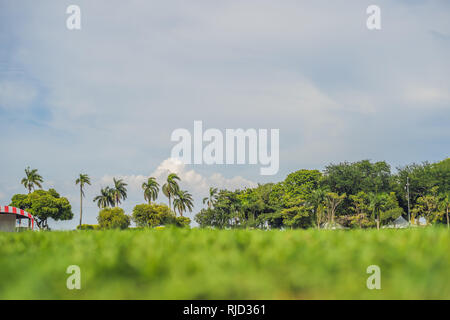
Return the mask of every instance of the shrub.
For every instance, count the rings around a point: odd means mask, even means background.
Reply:
[[[107,208],[103,209],[99,212],[99,216],[97,218],[99,225],[100,229],[125,229],[129,227],[130,223],[130,217],[123,212],[125,211],[121,208],[115,207],[113,208]]]
[[[179,227],[189,227],[191,222],[190,218],[186,217],[177,217],[176,220],[176,226]]]
[[[171,211],[169,207],[163,204],[141,204],[134,207],[132,215],[132,219],[138,227],[155,227],[161,225],[177,225],[183,226],[184,220],[179,223],[175,214]]]
[[[81,224],[83,225],[79,225],[75,228],[78,230],[95,230],[99,229],[99,225]]]

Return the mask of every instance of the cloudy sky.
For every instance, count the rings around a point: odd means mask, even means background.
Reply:
[[[210,186],[233,189],[254,185],[258,182],[280,181],[291,171],[303,168],[323,168],[327,163],[366,159],[387,161],[394,167],[414,162],[442,160],[450,155],[450,2],[446,0],[351,1],[247,0],[88,1],[0,0],[0,171],[0,205],[8,205],[12,194],[26,191],[20,184],[26,166],[37,168],[45,180],[44,188],[54,187],[71,201],[76,218],[72,221],[50,225],[59,228],[73,228],[78,220],[79,194],[74,182],[79,173],[88,173],[94,182],[86,191],[85,223],[95,223],[98,210],[92,200],[101,188],[111,183],[112,177],[123,177],[129,184],[129,197],[123,206],[129,214],[134,205],[143,202],[140,186],[145,178],[152,175],[163,181],[169,171],[179,173],[183,181],[182,186],[195,195],[196,207],[191,216],[201,208],[201,200]],[[260,176],[259,165],[185,165],[169,158],[173,144],[169,137],[177,127],[192,130],[194,120],[202,120],[204,128],[276,128],[280,130],[280,170],[276,176]],[[366,28],[366,7],[376,3],[381,9],[381,30],[371,31]],[[68,30],[66,8],[73,3],[81,7],[81,30]]]

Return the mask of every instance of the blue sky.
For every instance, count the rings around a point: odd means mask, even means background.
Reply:
[[[233,188],[251,186],[258,182],[279,181],[288,173],[301,168],[323,168],[327,163],[367,159],[388,161],[393,167],[426,160],[435,161],[448,157],[450,148],[450,3],[446,1],[276,1],[272,0],[122,1],[12,1],[0,0],[0,91],[1,149],[0,203],[8,204],[12,195],[26,190],[19,184],[26,166],[38,168],[45,180],[45,188],[54,187],[71,201],[74,213],[78,216],[79,208],[78,190],[73,181],[80,172],[89,173],[94,183],[86,192],[85,222],[95,223],[98,210],[91,199],[117,175],[129,182],[129,199],[123,204],[127,212],[143,200],[140,185],[146,176],[155,175],[162,181],[169,170],[178,172],[183,179],[183,186],[195,195],[197,212],[209,186]],[[280,128],[280,171],[275,177],[259,176],[259,166],[238,165],[220,166],[185,166],[168,159],[174,143],[170,141],[170,133],[179,127],[192,130],[194,120],[202,120],[205,128]],[[66,27],[66,7],[71,4],[80,5],[82,15],[82,30],[69,32]],[[381,7],[382,30],[370,32],[366,27],[366,7],[375,3]],[[75,220],[52,225],[58,228],[73,228]]]

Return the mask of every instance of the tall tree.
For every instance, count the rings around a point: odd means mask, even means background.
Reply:
[[[346,198],[346,194],[339,195],[336,193],[330,192],[326,194],[326,203],[328,211],[328,221],[332,223],[330,224],[333,225],[334,223],[336,210],[339,205]]]
[[[320,225],[322,221],[323,217],[324,207],[326,196],[326,191],[320,188],[313,190],[309,197],[308,204],[313,208],[316,222],[317,228],[320,229]]]
[[[113,178],[113,182],[114,184],[113,188],[111,188],[113,196],[114,202],[114,206],[117,207],[121,202],[121,200],[125,200],[127,197],[127,190],[126,188],[127,184],[122,180],[124,179],[119,179]]]
[[[101,189],[100,194],[93,199],[94,202],[97,202],[97,206],[102,209],[110,206],[114,204],[114,201],[112,193],[110,188],[108,187],[106,187]]]
[[[374,219],[376,219],[376,223],[378,231],[380,228],[380,211],[384,201],[383,196],[382,194],[374,193],[370,193],[369,196],[369,206],[372,210]]]
[[[27,188],[29,195],[33,189],[34,192],[35,185],[36,187],[42,188],[43,179],[41,175],[38,174],[37,169],[31,169],[28,166],[25,170],[26,176],[22,179],[21,184],[23,184],[25,188]]]
[[[85,197],[84,191],[84,187],[87,183],[87,185],[91,185],[90,179],[88,175],[86,174],[80,174],[75,183],[80,185],[80,222],[79,224],[81,227],[82,223],[82,212],[83,202],[82,202],[84,195]]]
[[[177,210],[180,214],[181,218],[183,215],[183,211],[184,213],[187,209],[190,212],[192,212],[193,206],[193,202],[192,195],[186,191],[179,190],[175,193],[175,197],[173,202],[174,206],[174,211]]]
[[[350,219],[357,224],[361,229],[363,223],[366,219],[366,216],[368,212],[369,208],[369,195],[368,195],[363,191],[361,191],[357,193],[359,194],[349,196],[352,202],[352,207],[350,208],[354,211],[354,215]]]
[[[152,200],[154,201],[157,199],[159,191],[159,185],[155,178],[154,177],[150,177],[147,181],[142,184],[142,188],[144,192],[144,198],[150,205]]]
[[[177,180],[180,181],[180,179],[177,174],[173,173],[170,173],[167,178],[167,182],[163,185],[162,190],[165,196],[168,197],[169,203],[169,207],[171,210],[171,199],[179,190],[179,186]]]
[[[214,203],[217,199],[217,197],[218,189],[216,188],[210,187],[209,190],[209,196],[204,198],[203,199],[203,204],[207,204],[208,208],[210,209]]]
[[[439,204],[438,187],[434,187],[431,189],[431,193],[418,198],[415,206],[412,211],[415,219],[421,217],[419,216],[423,216],[426,218],[427,222],[432,221],[436,222],[439,218],[440,212]]]
[[[439,206],[439,207],[443,214],[445,213],[446,217],[447,227],[448,228],[450,229],[450,220],[449,216],[450,204],[450,193],[448,193],[446,194],[441,196],[441,200]]]

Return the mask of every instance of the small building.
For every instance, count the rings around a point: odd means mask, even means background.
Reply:
[[[26,220],[28,225],[27,229],[34,229],[35,220],[33,216],[29,213],[21,209],[15,207],[7,206],[0,206],[0,231],[7,232],[12,232],[16,231],[16,223],[17,221],[21,222],[24,218]]]

